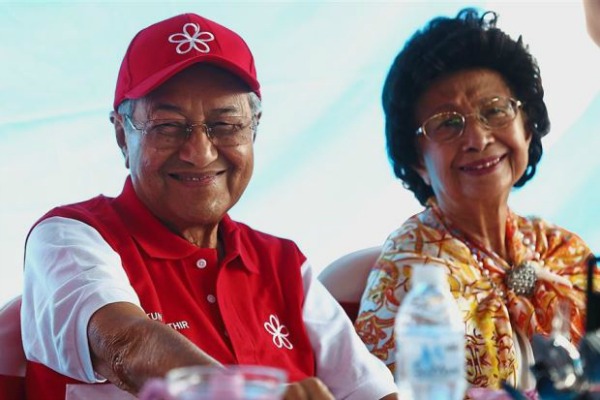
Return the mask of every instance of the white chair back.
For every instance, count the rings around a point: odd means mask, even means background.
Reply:
[[[353,322],[356,317],[358,312],[360,300],[365,288],[368,276],[371,269],[381,253],[381,247],[378,246],[359,250],[345,255],[335,260],[330,264],[319,274],[318,278],[321,282],[344,309],[349,317]]]

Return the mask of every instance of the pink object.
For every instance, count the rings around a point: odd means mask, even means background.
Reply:
[[[140,392],[138,396],[139,400],[172,400],[173,398],[169,393],[167,386],[164,380],[157,378],[148,380]]]
[[[245,380],[243,375],[238,372],[229,373],[225,371],[220,375],[211,378],[208,390],[210,397],[216,399],[244,399],[244,386]]]
[[[278,400],[282,399],[287,379],[287,372],[277,368],[248,365],[236,365],[238,366],[220,367],[197,366],[178,368],[170,371],[164,379],[152,379],[147,382],[139,393],[139,400]]]
[[[467,390],[467,395],[473,400],[512,400],[512,398],[507,392],[503,390],[499,390],[484,388],[471,388]],[[523,393],[527,399],[532,400],[539,400],[536,390],[528,390]]]

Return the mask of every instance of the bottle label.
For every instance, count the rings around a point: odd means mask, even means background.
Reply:
[[[404,379],[422,381],[437,382],[451,380],[459,380],[464,378],[465,359],[464,338],[462,334],[448,333],[444,335],[429,335],[425,334],[405,336],[398,338],[397,364],[397,368]]]

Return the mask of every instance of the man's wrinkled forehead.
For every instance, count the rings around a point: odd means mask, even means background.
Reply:
[[[146,95],[138,99],[134,100],[136,107],[148,114],[164,113],[185,114],[191,111],[190,107],[201,105],[206,116],[233,115],[249,115],[251,111],[251,90],[245,82],[226,70],[206,64],[196,64],[177,74]]]

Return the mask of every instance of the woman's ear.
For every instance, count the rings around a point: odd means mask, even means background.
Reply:
[[[127,141],[125,129],[124,124],[124,117],[121,115],[113,111],[111,111],[109,118],[114,127],[115,133],[115,137],[118,145],[123,155],[125,160],[125,164],[126,168],[129,168],[129,160],[127,148]]]
[[[427,172],[425,168],[421,167],[413,167],[413,168],[419,175],[424,182],[429,186],[431,186],[431,181]]]
[[[528,145],[530,145],[533,137],[533,131],[526,126],[525,138]]]
[[[431,180],[428,173],[421,153],[419,152],[418,156],[417,161],[412,167],[413,169],[421,178],[428,186],[431,186]]]

